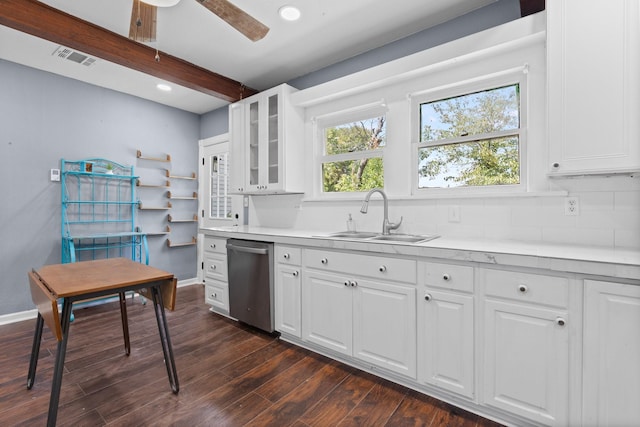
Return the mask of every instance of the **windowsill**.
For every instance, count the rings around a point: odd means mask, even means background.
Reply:
[[[566,197],[568,195],[568,191],[540,191],[536,192],[513,192],[461,194],[445,193],[426,195],[391,195],[387,194],[389,200],[425,200],[454,199],[505,198]],[[319,202],[362,201],[367,192],[344,195],[340,197],[322,196],[324,197],[314,196],[306,197],[301,200],[303,202]]]

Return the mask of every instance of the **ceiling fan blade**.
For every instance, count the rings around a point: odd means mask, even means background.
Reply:
[[[156,42],[156,37],[157,7],[150,5],[139,0],[133,0],[129,35],[130,39],[140,42]]]
[[[248,38],[255,42],[265,37],[269,30],[269,28],[242,10],[226,0],[196,0],[196,1],[215,14]]]

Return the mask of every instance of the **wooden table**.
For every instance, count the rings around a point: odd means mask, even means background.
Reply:
[[[38,309],[38,313],[29,369],[27,385],[29,390],[34,383],[40,345],[44,322],[51,329],[58,341],[49,408],[47,426],[56,426],[57,413],[73,302],[109,295],[119,294],[126,353],[129,356],[130,349],[124,292],[136,291],[153,301],[168,377],[173,392],[178,393],[179,385],[165,313],[165,307],[171,310],[175,308],[176,287],[177,279],[170,273],[124,258],[105,259],[64,264],[48,265],[28,273],[32,298]],[[58,299],[63,301],[61,317],[58,311]]]

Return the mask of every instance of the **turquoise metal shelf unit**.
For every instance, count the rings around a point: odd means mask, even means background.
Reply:
[[[134,174],[134,167],[122,165],[106,159],[95,158],[75,161],[61,160],[62,238],[62,263],[113,257],[126,257],[139,262],[149,263],[149,255],[146,236],[136,225],[136,212],[139,202],[136,198],[135,191],[137,178]]]

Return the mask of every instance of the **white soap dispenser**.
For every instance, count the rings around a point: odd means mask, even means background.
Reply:
[[[349,231],[356,231],[355,223],[353,219],[351,214],[349,212],[348,216],[348,220],[346,222],[348,232]]]

